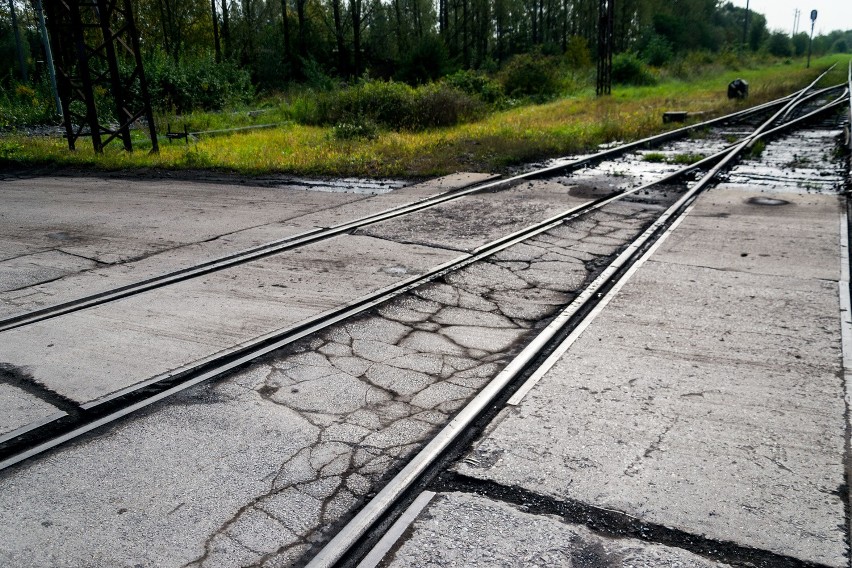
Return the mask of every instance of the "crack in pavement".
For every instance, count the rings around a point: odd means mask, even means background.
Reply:
[[[631,229],[629,237],[640,232],[656,217],[656,208],[637,203],[616,203],[573,223],[567,223],[392,300],[361,316],[298,341],[226,381],[254,390],[263,401],[296,413],[318,430],[312,442],[282,464],[265,492],[250,499],[205,539],[202,554],[184,566],[196,568],[235,564],[262,567],[296,564],[329,537],[335,529],[495,375],[551,317],[597,275],[598,260],[614,257],[625,242],[617,238],[603,243],[598,237]]]

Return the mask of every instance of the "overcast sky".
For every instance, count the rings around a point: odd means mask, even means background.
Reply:
[[[768,29],[775,30],[792,31],[796,9],[801,10],[799,31],[810,32],[810,12],[814,9],[818,10],[818,16],[815,27],[815,34],[826,33],[835,30],[847,30],[852,29],[852,0],[749,0],[749,8],[766,16]],[[740,7],[746,7],[746,0],[732,0],[733,4]]]

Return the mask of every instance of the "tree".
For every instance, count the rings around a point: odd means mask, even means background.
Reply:
[[[767,49],[771,55],[779,57],[788,57],[792,55],[793,51],[792,43],[788,35],[784,32],[777,31],[770,34],[767,44]]]

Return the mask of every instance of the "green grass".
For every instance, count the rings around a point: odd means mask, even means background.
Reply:
[[[596,98],[591,88],[547,104],[523,106],[494,113],[474,123],[417,132],[381,130],[376,138],[335,136],[332,128],[297,124],[291,121],[292,111],[283,100],[266,101],[266,113],[199,113],[184,117],[157,117],[161,135],[169,122],[174,130],[182,130],[184,121],[195,131],[281,122],[282,126],[221,136],[202,137],[189,143],[160,141],[160,154],[149,154],[150,142],[137,133],[134,153],[126,153],[113,144],[101,155],[95,154],[83,139],[77,151],[69,151],[63,139],[8,134],[0,138],[0,162],[21,165],[50,164],[111,170],[134,168],[203,169],[237,172],[248,175],[275,173],[340,176],[434,176],[459,171],[499,171],[517,163],[587,151],[603,143],[633,140],[675,127],[661,123],[662,112],[672,110],[704,113],[703,119],[767,101],[804,86],[835,61],[841,63],[823,85],[845,82],[848,56],[816,59],[808,71],[801,62],[770,64],[759,68],[708,74],[689,81],[662,78],[657,85],[642,87],[614,87],[611,97]],[[751,89],[748,103],[727,100],[726,84],[738,76],[748,79]]]
[[[750,159],[757,159],[761,157],[766,147],[766,143],[762,140],[757,140],[749,147],[746,156]]]
[[[643,155],[643,161],[651,163],[666,163],[668,160],[666,155],[662,153],[658,152],[650,152]]]
[[[706,156],[702,154],[685,153],[668,156],[666,154],[659,152],[648,152],[643,155],[643,161],[651,163],[663,163],[679,165],[689,165],[697,162],[705,158]]]

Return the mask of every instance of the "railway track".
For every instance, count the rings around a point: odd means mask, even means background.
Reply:
[[[369,501],[334,536],[324,547],[308,555],[307,568],[329,568],[333,566],[376,566],[431,497],[430,488],[454,461],[460,459],[473,440],[483,433],[502,408],[508,405],[516,405],[568,349],[635,272],[655,251],[691,210],[698,195],[717,182],[718,176],[757,143],[828,112],[836,112],[847,103],[852,87],[808,92],[817,82],[795,96],[767,120],[730,148],[702,160],[694,166],[705,171],[690,187],[596,276],[568,306],[552,319],[544,329],[436,435]],[[797,560],[774,554],[732,548],[713,552],[732,562],[749,561],[761,566],[800,566]],[[671,182],[687,172],[678,173],[635,189],[633,193]],[[802,99],[821,101],[818,109],[801,108]],[[715,545],[698,543],[694,549],[710,551]],[[594,522],[619,524],[617,520],[600,518]],[[405,520],[399,520],[410,507],[412,511]],[[838,97],[825,101],[826,95],[836,95],[842,90]],[[605,201],[623,199],[625,193]],[[587,512],[589,519],[598,513]]]
[[[352,474],[342,478],[367,477],[374,487],[385,487],[340,531],[329,531],[349,515],[336,504],[342,489],[325,498],[319,523],[300,542],[257,556],[256,565],[286,553],[296,563],[310,562],[314,566],[354,565],[371,550],[390,524],[476,433],[481,431],[497,408],[521,398],[551,361],[563,350],[679,221],[703,189],[756,139],[766,139],[835,111],[845,102],[835,88],[821,91],[805,90],[759,112],[774,116],[737,141],[732,149],[718,151],[687,167],[673,167],[652,174],[657,178],[619,192],[607,187],[582,204],[465,253],[450,262],[351,303],[233,349],[201,364],[174,370],[118,392],[60,420],[3,440],[0,467],[13,475],[33,457],[78,438],[93,440],[92,434],[125,418],[170,399],[184,405],[214,388],[212,379],[229,376],[252,377],[260,367],[273,369],[268,378],[252,387],[264,400],[284,402],[309,417],[329,415],[331,409],[320,410],[300,398],[303,383],[288,384],[276,376],[306,369],[315,374],[321,363],[305,362],[317,351],[329,360],[347,345],[338,338],[346,334],[352,352],[387,367],[385,356],[375,352],[390,350],[394,341],[411,351],[419,333],[433,332],[438,327],[455,328],[457,345],[467,345],[466,355],[445,353],[440,357],[458,367],[448,382],[406,391],[407,385],[393,377],[376,378],[364,401],[375,395],[388,396],[417,407],[416,417],[424,413],[426,394],[434,387],[448,388],[479,381],[461,396],[434,395],[431,424],[435,429],[449,423],[433,441],[416,435],[397,443],[398,447],[424,449],[410,462],[406,453],[385,449],[383,472],[403,468],[394,482],[379,485],[385,475],[359,465],[358,446],[378,447],[378,442],[350,442]],[[575,177],[597,173],[579,169],[613,156],[606,154],[441,196],[444,202],[538,179],[564,179],[568,170],[577,170]],[[505,290],[498,278],[524,275],[528,267],[539,270],[554,258],[564,259],[577,254],[577,277],[561,274],[570,284],[545,284]],[[507,327],[516,326],[504,341],[489,323],[482,329],[496,335],[479,345],[468,345],[464,335],[476,335],[446,313],[474,309],[474,292],[496,305],[473,318],[499,320]],[[216,539],[242,522],[262,500],[275,498],[283,491],[275,481],[272,491],[246,505],[205,543],[204,554],[187,565],[216,565],[222,548]],[[402,322],[416,331],[378,348],[361,336],[363,329],[376,329],[391,336]],[[389,212],[390,217],[361,219],[360,230],[413,212]],[[510,295],[529,295],[525,313],[511,312]],[[572,234],[589,224],[593,226],[579,253]],[[352,401],[329,385],[331,404],[345,407]],[[328,449],[325,441],[306,449],[313,460]],[[144,292],[131,287],[115,292],[130,297]],[[62,314],[30,314],[42,322]],[[34,322],[17,321],[9,329],[25,329]],[[268,246],[300,247],[295,241],[282,241]],[[249,251],[248,255],[278,254],[263,248]],[[346,506],[371,497],[367,489]],[[333,532],[337,535],[320,551],[316,543],[325,541]],[[442,306],[436,314],[420,317],[438,303]],[[195,268],[208,272],[222,269],[211,264]],[[88,298],[101,306],[115,298]],[[186,280],[198,276],[183,272],[172,276]],[[77,311],[91,306],[81,304],[62,308]],[[414,205],[426,209],[440,203],[426,202]],[[223,259],[236,265],[249,261],[236,258]],[[769,124],[786,115],[787,125]],[[329,239],[317,232],[303,238]],[[144,283],[156,287],[169,285],[164,281]],[[542,249],[547,253],[537,257],[529,251]],[[630,147],[645,148],[648,140]],[[594,232],[604,225],[610,233]],[[312,423],[325,427],[322,417]],[[627,221],[631,214],[638,213],[636,221]],[[350,225],[339,234],[356,229]],[[490,274],[499,268],[503,276]],[[547,309],[529,311],[544,304]],[[769,556],[760,560],[780,560]]]
[[[686,137],[691,133],[720,125],[740,123],[755,119],[785,104],[792,95],[748,109],[605,150],[589,156],[526,172],[504,179],[471,186],[409,204],[401,206],[326,228],[318,228],[182,269],[40,309],[0,319],[0,332],[42,321],[162,287],[249,262],[353,231],[364,227],[457,200],[471,194],[499,190],[529,180],[555,176],[579,170],[638,149],[656,147],[666,142]],[[807,94],[808,99],[818,97],[837,88],[832,87]]]
[[[112,393],[93,402],[70,408],[63,414],[0,437],[0,471],[57,446],[77,438],[194,386],[233,371],[283,347],[366,311],[451,272],[457,271],[571,221],[581,218],[616,202],[660,187],[679,183],[698,172],[729,161],[729,152],[722,150],[685,167],[677,167],[652,181],[593,200],[478,247],[471,252],[416,276],[291,326],[223,350],[206,359],[173,369]],[[478,185],[325,229],[319,229],[166,275],[5,320],[0,323],[0,333],[107,303],[289,250],[463,198],[470,194],[496,191],[532,180],[566,175],[602,161],[641,148],[646,148],[686,136],[697,130],[749,120],[775,111],[771,119],[757,130],[761,134],[768,123],[783,117],[788,123],[764,134],[768,136],[814,116],[801,109],[832,95],[839,87],[813,90],[820,77],[810,87],[790,96],[750,109],[607,150],[591,156],[517,175],[510,178]],[[757,138],[753,135],[745,138],[737,148],[751,143]],[[822,106],[816,113],[827,112]]]

